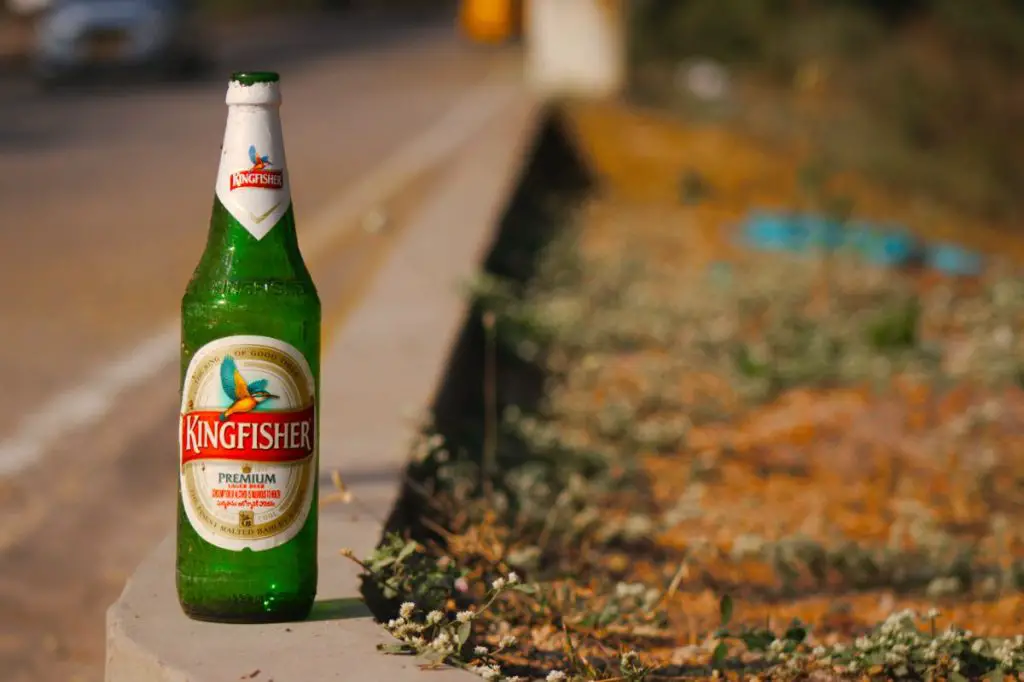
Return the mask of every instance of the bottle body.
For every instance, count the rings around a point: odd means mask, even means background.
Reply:
[[[180,605],[189,617],[220,622],[273,622],[303,619],[308,614],[316,594],[320,335],[321,314],[319,297],[298,248],[281,138],[275,74],[257,74],[253,84],[238,74],[229,87],[229,114],[207,245],[182,300],[181,389],[176,582]],[[239,89],[269,84],[274,88],[250,91]]]

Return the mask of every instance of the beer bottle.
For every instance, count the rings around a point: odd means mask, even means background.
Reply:
[[[228,112],[206,246],[182,299],[180,454],[176,578],[179,601],[187,616],[200,620],[243,623],[305,619],[314,601],[317,580],[318,408],[321,308],[319,298],[298,246],[280,119],[281,98],[278,73],[245,71],[231,75],[226,96]]]

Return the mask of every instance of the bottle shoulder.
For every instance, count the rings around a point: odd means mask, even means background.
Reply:
[[[240,301],[244,299],[251,303],[276,301],[320,305],[319,294],[311,278],[280,279],[271,277],[235,278],[200,277],[191,278],[183,297],[183,303],[215,303],[225,301]]]
[[[216,300],[226,298],[297,298],[319,300],[316,288],[299,249],[295,233],[294,219],[291,207],[272,231],[261,239],[254,238],[227,215],[219,200],[215,200],[207,244],[187,285],[185,295],[186,299]]]
[[[249,278],[249,279],[195,277],[188,282],[184,295],[185,299],[216,299],[225,297],[242,296],[261,298],[305,298],[319,300],[319,294],[310,279],[303,279]]]

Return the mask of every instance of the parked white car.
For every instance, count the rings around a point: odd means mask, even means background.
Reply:
[[[38,14],[49,8],[52,4],[52,0],[7,0],[6,4],[9,12],[14,15],[26,17]]]
[[[186,76],[197,75],[206,64],[194,3],[186,0],[54,0],[38,20],[32,63],[34,75],[42,85],[53,85],[94,69],[144,69],[163,75]]]

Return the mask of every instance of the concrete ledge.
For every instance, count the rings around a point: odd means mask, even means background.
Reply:
[[[375,644],[391,640],[360,601],[357,569],[337,551],[346,546],[365,556],[379,541],[384,522],[399,493],[413,425],[408,413],[427,410],[442,379],[450,352],[464,322],[468,308],[458,286],[479,268],[538,127],[541,108],[514,86],[495,86],[495,96],[508,98],[505,107],[455,155],[439,189],[401,237],[375,281],[323,359],[322,404],[334,409],[322,415],[321,440],[322,489],[330,491],[329,472],[339,470],[356,499],[352,504],[328,504],[320,508],[320,589],[313,615],[302,623],[236,626],[201,623],[187,619],[178,607],[174,586],[174,537],[168,537],[144,560],[107,616],[106,682],[224,682],[245,677],[260,682],[312,682],[346,680],[399,682],[424,679],[415,659],[376,653]],[[429,673],[434,682],[478,679],[457,669]]]

